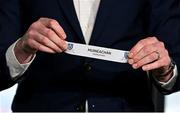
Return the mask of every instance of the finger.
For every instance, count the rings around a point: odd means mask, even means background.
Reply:
[[[162,42],[159,42],[155,43],[145,46],[132,58],[134,63],[138,62],[139,61],[145,57],[153,53],[154,52],[158,52],[161,56],[162,53],[165,49],[164,44]]]
[[[45,46],[34,40],[31,40],[30,42],[31,48],[44,52],[49,53],[56,53],[56,52],[48,47]]]
[[[171,61],[169,57],[165,57],[153,63],[149,64],[143,66],[142,68],[144,71],[148,71],[160,68],[165,66],[169,66]]]
[[[55,44],[60,48],[63,50],[66,50],[67,48],[67,42],[66,44],[65,40],[63,40],[57,36],[57,34],[52,30],[48,28],[42,24],[40,23],[38,28],[37,28],[39,32],[43,35],[48,38]]]
[[[60,48],[50,40],[46,37],[42,35],[36,31],[31,32],[33,31],[30,32],[31,36],[32,37],[34,38],[30,38],[36,41],[42,45],[43,45],[59,53],[60,52],[62,52],[61,48]]]
[[[149,55],[145,57],[139,61],[137,63],[133,64],[133,68],[136,69],[137,69],[143,66],[151,63],[159,59],[159,55],[158,54],[154,52],[155,53],[152,53]]]
[[[158,42],[158,39],[154,37],[151,37],[144,39],[140,41],[131,49],[129,54],[129,58],[133,58],[144,46],[152,44]]]
[[[50,28],[55,31],[55,32],[60,38],[65,39],[66,39],[66,35],[63,29],[57,21],[52,19],[46,18],[41,18],[40,20],[42,23],[43,24],[47,27]]]

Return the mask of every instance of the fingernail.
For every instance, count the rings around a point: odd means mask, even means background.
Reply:
[[[66,34],[63,34],[63,39],[66,39],[67,35],[66,37]]]
[[[65,49],[67,49],[67,44],[65,42],[63,45],[64,50]]]
[[[128,57],[131,58],[133,57],[133,53],[129,53]]]
[[[128,63],[129,61],[129,65],[130,63],[131,65],[135,62],[134,61],[133,59],[129,59]]]
[[[134,64],[133,67],[135,69],[137,69],[138,65],[136,64]]]
[[[61,51],[63,50],[59,49],[59,53],[63,52]]]
[[[143,66],[142,69],[143,71],[147,71],[147,67]]]

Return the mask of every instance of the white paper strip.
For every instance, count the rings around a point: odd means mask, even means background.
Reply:
[[[116,62],[121,63],[127,63],[128,57],[128,55],[129,51],[126,51],[114,49],[107,48],[95,46],[82,44],[70,42],[66,42],[68,43],[68,48],[65,52],[65,53],[73,55],[85,57],[99,59],[103,60]]]

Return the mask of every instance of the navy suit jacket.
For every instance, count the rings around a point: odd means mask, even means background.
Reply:
[[[40,18],[45,17],[51,18],[57,20],[63,28],[67,35],[67,41],[79,43],[85,43],[84,39],[75,11],[73,4],[73,0],[0,0],[0,57],[1,61],[0,65],[1,71],[0,80],[0,90],[11,86],[17,81],[19,84],[13,103],[12,108],[13,111],[85,111],[85,101],[88,99],[89,111],[154,111],[154,106],[151,93],[151,88],[153,81],[147,77],[147,73],[140,70],[133,70],[130,65],[111,62],[81,57],[69,55],[64,53],[60,54],[50,54],[38,52],[35,60],[23,76],[16,81],[13,81],[10,76],[5,60],[5,53],[8,47],[26,32],[29,26]],[[172,57],[179,68],[180,60],[180,5],[179,0],[101,0],[101,1],[94,29],[91,37],[90,44],[93,45],[124,50],[129,50],[140,40],[148,36],[155,36],[165,43]],[[177,82],[172,91],[177,90],[178,86]],[[156,85],[163,93],[165,90]]]

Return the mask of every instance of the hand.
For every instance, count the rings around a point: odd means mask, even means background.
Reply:
[[[28,30],[23,37],[23,38],[20,39],[16,45],[15,49],[15,53],[18,60],[22,63],[27,62],[30,60],[30,56],[32,56],[38,51],[40,51],[50,53],[60,53],[64,51],[67,47],[67,44],[65,43],[66,35],[64,31],[57,21],[52,19],[46,18],[40,18],[39,20],[35,22],[30,26]]]
[[[162,77],[158,76],[167,71],[171,63],[171,60],[168,52],[166,48],[165,47],[164,43],[160,41],[155,37],[149,37],[147,38],[142,40],[137,43],[130,51],[129,56],[129,61],[128,59],[129,64],[131,64],[134,69],[142,68],[145,71],[151,71],[155,73],[154,75],[158,78],[162,78],[160,80],[164,82],[169,80],[171,78],[172,74],[172,73],[163,77],[163,80]]]

